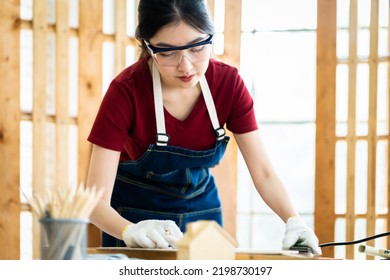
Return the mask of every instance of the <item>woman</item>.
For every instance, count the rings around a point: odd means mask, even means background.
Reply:
[[[253,109],[253,102],[236,68],[210,58],[214,30],[204,0],[140,0],[138,9],[139,15],[136,36],[141,45],[141,55],[139,61],[127,68],[112,81],[104,98],[88,140],[93,143],[88,182],[89,186],[95,185],[105,189],[105,193],[91,216],[91,222],[104,231],[103,246],[120,246],[154,248],[172,248],[181,237],[187,223],[198,220],[213,220],[222,225],[221,207],[217,189],[209,168],[218,164],[230,139],[225,134],[224,126],[232,132],[249,169],[257,190],[264,200],[287,225],[283,246],[286,250],[297,242],[312,247],[315,253],[321,253],[316,236],[297,215],[281,182],[273,170],[262,145]]]

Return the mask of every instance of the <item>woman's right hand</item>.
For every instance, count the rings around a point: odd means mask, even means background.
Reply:
[[[126,226],[122,233],[122,237],[127,247],[138,248],[153,248],[166,249],[170,247],[176,248],[176,243],[182,238],[183,234],[177,225],[173,221],[169,220],[145,220],[139,222],[135,224],[130,224]]]

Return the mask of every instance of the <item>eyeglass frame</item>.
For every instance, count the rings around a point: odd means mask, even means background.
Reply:
[[[144,39],[145,44],[147,47],[152,53],[153,54],[155,54],[163,52],[175,51],[184,50],[195,47],[210,44],[214,43],[213,42],[213,34],[210,34],[208,38],[202,41],[195,43],[182,46],[172,47],[155,47],[145,40]]]

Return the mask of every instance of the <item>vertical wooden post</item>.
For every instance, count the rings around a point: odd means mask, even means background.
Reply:
[[[220,194],[223,211],[224,228],[231,236],[235,237],[236,235],[237,198],[237,144],[232,137],[224,157],[220,164],[213,171]],[[225,43],[224,41],[225,48],[222,60],[238,68],[240,64],[240,53],[241,31],[241,18],[242,0],[226,0],[225,5]]]
[[[79,2],[80,23],[79,30],[79,55],[80,59],[79,68],[79,110],[78,119],[79,137],[78,141],[79,159],[79,182],[85,182],[88,170],[91,146],[87,139],[90,131],[102,98],[102,0],[84,0]]]
[[[378,68],[379,59],[378,58],[378,33],[379,21],[378,17],[379,11],[379,5],[378,0],[371,0],[370,33],[370,43],[369,66],[369,109],[368,132],[368,152],[367,189],[367,230],[366,232],[367,236],[371,236],[375,234],[376,216],[376,163],[377,155],[376,157],[377,149],[377,116]],[[368,242],[368,245],[374,246],[374,240]]]
[[[69,179],[68,174],[69,149],[68,124],[68,97],[69,69],[68,65],[69,55],[69,31],[68,0],[57,0],[56,5],[56,119],[56,140],[55,183],[55,187],[58,189],[62,189],[71,187],[68,183]]]
[[[80,59],[79,68],[79,103],[78,126],[79,135],[78,136],[78,149],[79,153],[78,164],[79,169],[78,179],[80,183],[86,182],[87,175],[91,150],[91,145],[87,140],[90,131],[102,98],[102,4],[102,0],[84,0],[79,2],[79,12],[80,16],[79,31],[79,55]],[[90,225],[89,230],[88,241],[91,246],[100,246],[101,242],[99,232],[96,227]]]
[[[20,192],[19,188],[20,152],[19,144],[20,140],[20,79],[19,75],[20,71],[20,21],[19,17],[20,9],[20,4],[19,0],[11,0],[7,1],[1,0],[0,19],[0,54],[0,168],[1,172],[0,181],[0,249],[0,259],[4,260],[9,259],[15,260],[20,258]]]
[[[319,238],[320,243],[334,241],[335,216],[334,212],[335,206],[335,123],[335,106],[336,78],[336,67],[337,63],[336,54],[336,0],[318,0],[317,37],[317,88],[316,86],[317,98],[316,105],[317,109],[316,116],[316,138],[315,197],[315,230]],[[323,250],[323,254],[327,256],[334,256],[334,248],[330,247]]]
[[[126,33],[126,0],[116,0],[115,5],[115,76],[119,73],[125,68],[126,56],[126,42],[127,38]]]
[[[387,106],[388,110],[387,121],[388,128],[387,129],[388,133],[387,142],[387,192],[387,220],[386,218],[387,230],[389,230],[390,228],[390,175],[390,58],[388,58],[388,64],[387,69],[388,73],[387,88],[387,99],[388,103]],[[388,53],[390,53],[390,34],[388,37]],[[388,18],[388,23],[387,27],[389,31],[390,29],[390,15]],[[387,238],[387,248],[390,248],[390,238]],[[388,14],[390,14],[390,4],[389,7]]]
[[[225,0],[225,20],[224,47],[225,45],[224,53],[222,59],[226,62],[238,68],[239,68],[240,64],[241,40],[241,32],[242,34],[241,25],[242,4],[242,0]]]
[[[214,12],[215,0],[207,0],[207,5],[210,15],[212,18],[213,19]]]
[[[355,175],[356,141],[357,140],[356,133],[356,85],[357,63],[358,59],[357,52],[357,31],[358,27],[357,12],[357,0],[351,0],[350,4],[349,23],[349,50],[348,71],[349,75],[348,80],[348,123],[347,146],[347,183],[346,228],[346,240],[354,240],[355,234],[355,182],[356,184]],[[354,246],[346,246],[346,256],[348,259],[352,259],[354,255]]]
[[[47,5],[46,1],[34,1],[33,4],[33,106],[32,113],[33,135],[33,163],[32,167],[33,177],[33,191],[43,195],[45,186],[45,137],[46,115],[46,90],[47,76],[46,78],[47,64],[46,54],[47,46]],[[33,258],[36,259],[40,257],[40,234],[39,225],[34,214],[33,229]]]

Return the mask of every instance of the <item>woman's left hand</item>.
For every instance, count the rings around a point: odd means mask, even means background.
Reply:
[[[290,217],[287,221],[286,226],[285,236],[283,242],[282,249],[288,250],[294,245],[303,245],[312,248],[314,254],[321,255],[322,253],[321,249],[318,244],[318,239],[314,232],[311,230],[299,216]]]

